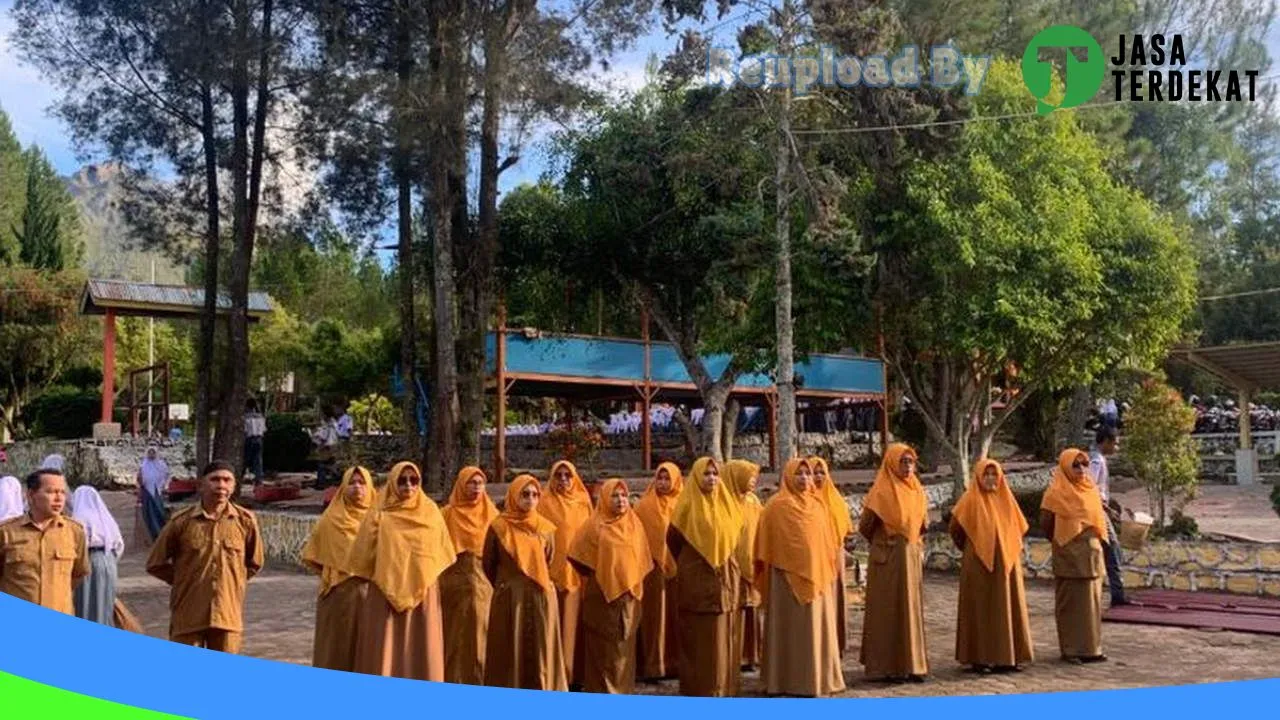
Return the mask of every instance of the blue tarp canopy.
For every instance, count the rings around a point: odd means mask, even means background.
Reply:
[[[506,330],[505,368],[508,381],[514,381],[508,394],[575,399],[634,399],[638,388],[645,384],[645,343],[641,340]],[[868,401],[881,399],[885,393],[884,363],[875,359],[843,355],[814,354],[796,365],[797,397],[809,399],[850,399]],[[697,389],[672,343],[650,341],[650,385],[664,399],[698,398]],[[733,392],[737,396],[762,396],[775,386],[768,374],[752,373],[739,377]],[[486,371],[494,377],[498,334],[490,331],[486,339]],[[703,358],[708,373],[717,378],[729,362],[729,355],[714,355]]]

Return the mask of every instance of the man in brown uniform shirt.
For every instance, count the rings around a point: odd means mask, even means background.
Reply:
[[[90,573],[85,530],[81,524],[61,514],[66,504],[67,486],[65,478],[56,470],[42,469],[30,474],[26,480],[29,509],[28,513],[0,524],[0,592],[70,615],[74,615],[72,587]]]
[[[175,642],[231,653],[239,653],[243,629],[243,606],[247,581],[263,566],[263,550],[255,515],[230,501],[236,482],[232,465],[216,460],[204,469],[201,482],[199,504],[175,514],[158,537],[146,564],[147,572],[171,585],[170,611],[170,639]]]

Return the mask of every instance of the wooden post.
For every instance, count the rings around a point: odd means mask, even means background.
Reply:
[[[1239,439],[1240,449],[1247,450],[1252,447],[1251,426],[1249,409],[1249,405],[1251,401],[1251,393],[1249,388],[1244,388],[1239,390]]]
[[[775,396],[771,393],[766,393],[765,396],[768,413],[768,429],[769,451],[770,469],[775,470],[779,468],[777,434],[777,404]]]
[[[889,385],[884,336],[882,326],[877,331],[877,350],[882,363],[882,385],[883,395],[880,403],[881,411],[880,423],[881,445],[881,456],[883,457],[889,443]],[[881,325],[880,311],[878,310],[877,324]]]
[[[651,426],[650,418],[651,408],[651,352],[649,318],[647,307],[642,307],[642,337],[644,345],[644,381],[642,397],[641,423],[643,463],[642,467],[646,472],[651,471],[652,467],[651,457],[652,453]]]
[[[101,423],[110,423],[113,419],[115,358],[115,315],[114,310],[109,309],[105,312],[103,334],[103,392],[101,402]]]
[[[497,311],[495,361],[495,375],[497,396],[496,411],[496,425],[494,443],[494,482],[500,483],[505,482],[506,451],[505,446],[505,421],[507,382],[505,366],[506,356],[506,344],[505,333],[506,311],[505,302],[499,301]]]

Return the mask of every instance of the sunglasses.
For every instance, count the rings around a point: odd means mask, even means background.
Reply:
[[[1088,467],[1088,463],[1077,461],[1072,463],[1071,467],[1074,469],[1079,468],[1084,468]]]
[[[397,484],[403,486],[416,486],[421,484],[421,479],[416,477],[405,477],[403,476],[397,479]]]

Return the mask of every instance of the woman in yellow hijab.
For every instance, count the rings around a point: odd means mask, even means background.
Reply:
[[[860,660],[869,679],[892,682],[922,682],[928,673],[923,600],[923,538],[927,523],[928,502],[923,487],[915,473],[917,458],[915,451],[904,444],[890,444],[872,487],[865,498],[859,524],[859,533],[870,543]]]
[[[761,660],[764,624],[764,617],[761,611],[762,597],[760,589],[756,587],[753,570],[755,541],[763,507],[755,493],[760,467],[750,461],[735,459],[727,462],[727,474],[731,490],[740,501],[743,518],[743,537],[736,552],[742,573],[739,598],[741,608],[735,633],[735,640],[741,648],[742,671],[754,671]]]
[[[721,479],[719,466],[712,458],[704,457],[694,462],[672,515],[667,541],[677,565],[677,602],[680,638],[679,677],[681,694],[687,696],[731,696],[737,694],[741,660],[734,634],[739,607],[741,569],[735,552],[741,539],[744,525],[739,501]]]
[[[845,540],[853,531],[851,515],[847,504],[835,485],[834,478],[830,472],[827,462],[821,457],[815,456],[808,459],[813,474],[816,494],[826,509],[832,526],[833,550],[836,560],[836,590],[835,597],[837,605],[837,642],[841,657],[846,653],[848,645],[847,623],[846,570]]]
[[[582,617],[584,640],[583,684],[586,692],[628,694],[634,691],[636,676],[636,635],[640,617],[645,578],[654,566],[643,525],[631,508],[627,483],[621,479],[611,479],[602,484],[595,513],[578,534],[568,558],[585,578]]]
[[[839,650],[836,643],[835,560],[832,550],[834,542],[828,509],[817,492],[810,462],[796,457],[786,464],[778,492],[765,506],[756,539],[755,570],[758,585],[766,594],[766,636],[762,676],[767,694],[818,697],[845,690]]]
[[[1021,560],[1023,541],[1028,525],[997,461],[985,459],[978,463],[969,487],[953,509],[949,529],[952,538],[962,551],[957,620],[956,660],[980,672],[994,671],[1002,672],[1013,671],[1034,659]]]
[[[649,485],[635,506],[635,514],[644,528],[654,567],[646,577],[642,603],[643,607],[637,642],[637,673],[643,681],[652,682],[675,677],[678,653],[678,616],[676,610],[676,563],[666,543],[671,516],[683,487],[683,476],[675,463],[665,462],[660,465]]]
[[[371,475],[366,468],[355,466],[346,470],[336,494],[317,522],[302,552],[303,563],[320,574],[312,666],[336,670],[351,671],[354,665],[356,633],[351,621],[365,604],[368,596],[368,583],[347,573],[343,569],[361,522],[372,504],[374,489]]]
[[[498,516],[498,510],[486,491],[486,476],[479,467],[469,466],[463,468],[457,475],[443,515],[452,540],[458,553],[455,563],[441,575],[440,583],[445,635],[445,677],[447,682],[463,684],[481,685],[484,681],[484,665],[489,613],[493,590],[483,571],[482,558],[484,542],[490,523]]]
[[[1107,537],[1106,518],[1098,489],[1089,475],[1089,461],[1086,453],[1078,449],[1068,449],[1061,454],[1050,485],[1044,494],[1041,507],[1041,524],[1046,535],[1051,538],[1052,564],[1055,580],[1055,617],[1062,657],[1070,663],[1089,663],[1105,661],[1101,639],[1102,590],[1105,567],[1101,542]]]
[[[581,687],[581,666],[582,656],[580,619],[582,582],[577,572],[568,561],[567,554],[578,532],[592,515],[592,500],[575,466],[570,462],[562,460],[552,465],[547,478],[548,492],[544,493],[538,508],[539,513],[556,526],[555,553],[551,561],[550,574],[556,589],[564,650],[571,687]]]
[[[556,527],[538,513],[542,497],[541,486],[532,475],[519,475],[509,486],[501,513],[489,526],[483,550],[484,572],[495,590],[490,608],[485,667],[485,686],[566,691],[568,686],[555,588],[550,574],[550,563],[555,551]]]
[[[354,670],[367,674],[435,681],[444,681],[444,646],[439,577],[455,560],[457,554],[438,506],[421,490],[421,473],[413,463],[402,462],[392,467],[371,511],[364,516],[347,560],[347,572],[371,582],[369,597],[360,614]]]

